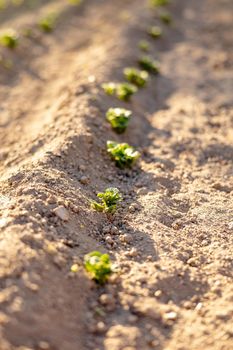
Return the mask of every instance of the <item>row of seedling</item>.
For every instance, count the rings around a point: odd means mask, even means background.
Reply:
[[[10,49],[15,49],[19,44],[22,36],[23,37],[33,37],[33,29],[31,28],[26,28],[20,32],[13,29],[9,29],[5,30],[0,33],[0,45],[4,47],[6,47]],[[57,12],[51,12],[44,16],[43,16],[38,20],[37,25],[38,29],[45,33],[51,33],[55,28],[57,23],[60,16],[61,15]],[[80,3],[84,0],[66,0],[69,4],[76,5],[80,5]]]
[[[130,101],[131,96],[137,92],[141,88],[145,87],[149,78],[149,73],[159,74],[159,62],[146,55],[137,60],[140,68],[125,68],[123,72],[125,78],[128,82],[118,83],[111,82],[103,84],[102,86],[106,94],[117,97],[117,98],[126,102]],[[87,254],[84,258],[84,266],[86,270],[95,281],[100,284],[104,284],[112,273],[117,271],[111,262],[108,254],[102,254],[97,251]],[[140,153],[131,146],[126,143],[118,143],[114,141],[107,141],[107,151],[116,164],[120,168],[131,167],[136,161],[140,157]],[[107,188],[105,192],[97,194],[98,201],[91,201],[91,207],[99,212],[103,212],[107,214],[113,215],[117,209],[118,205],[122,200],[122,196],[118,188]],[[132,116],[132,111],[122,108],[109,108],[106,114],[106,120],[110,123],[112,128],[116,133],[121,134],[126,130]],[[148,33],[154,40],[162,36],[162,29],[156,25],[149,28]],[[150,4],[154,7],[164,6],[168,4],[168,0],[150,0]],[[146,40],[139,41],[139,48],[143,51],[149,51],[149,44]],[[162,11],[163,17],[160,18],[167,24],[171,22],[171,18],[169,14]],[[77,266],[74,266],[70,269],[75,272]]]

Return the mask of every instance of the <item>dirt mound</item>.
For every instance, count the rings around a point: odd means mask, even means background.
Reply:
[[[3,57],[13,61],[13,67],[9,72],[1,66],[0,165],[0,260],[1,264],[0,319],[1,350],[49,349],[54,350],[142,350],[156,349],[179,350],[211,349],[230,350],[232,345],[233,288],[232,279],[233,181],[233,130],[230,39],[231,1],[175,1],[167,8],[173,16],[172,25],[161,24],[157,12],[147,7],[147,1],[87,1],[77,8],[66,8],[61,1],[45,5],[64,9],[64,17],[52,35],[37,34],[35,41],[27,38],[13,53],[3,49]],[[143,39],[150,41],[150,54],[161,62],[161,75],[151,76],[147,87],[134,95],[130,103],[122,102],[102,92],[101,83],[123,80],[123,69],[127,66],[136,66],[141,53],[137,43]],[[110,254],[120,268],[120,276],[112,278],[106,286],[100,287],[91,280],[82,267],[84,254],[96,249]],[[136,147],[142,154],[139,164],[128,170],[117,169],[106,151],[106,140],[126,142]],[[90,208],[90,200],[95,199],[96,193],[110,186],[118,187],[124,199],[119,211],[111,218]],[[105,113],[109,107],[123,107],[133,111],[133,119],[124,135],[116,135],[105,120]],[[27,23],[34,23],[35,12],[14,16],[10,11],[1,26],[14,25],[21,29]],[[164,35],[156,42],[145,33],[149,25],[162,25]],[[75,262],[80,267],[77,274],[70,273],[70,268]]]

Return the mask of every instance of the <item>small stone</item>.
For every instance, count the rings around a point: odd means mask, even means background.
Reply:
[[[40,341],[38,344],[39,349],[42,350],[49,350],[50,348],[50,346],[48,342],[44,341]]]
[[[105,237],[105,242],[108,244],[112,245],[114,242],[114,241],[111,236],[109,236],[109,235]]]
[[[200,264],[198,260],[194,258],[190,258],[187,262],[187,264],[193,267],[198,267]]]
[[[233,230],[233,221],[232,221],[228,224],[228,228],[231,230]]]
[[[52,195],[48,197],[50,198],[47,199],[48,204],[55,204],[56,202],[56,197]]]
[[[83,176],[80,178],[80,182],[84,185],[87,185],[89,182],[89,178],[87,176]]]
[[[111,311],[115,309],[115,300],[112,294],[102,294],[99,299],[99,300],[101,304],[101,305],[106,306],[109,311]]]
[[[132,248],[128,253],[127,251],[127,255],[131,257],[137,257],[138,256],[138,252],[136,248]]]
[[[120,241],[124,243],[128,243],[127,244],[131,243],[133,239],[131,235],[125,234],[120,236]]]
[[[173,311],[165,314],[163,315],[165,316],[163,316],[165,320],[171,321],[175,321],[176,320],[178,315],[177,314],[177,313]]]
[[[79,168],[80,171],[86,171],[86,166],[84,165],[80,165]]]
[[[104,322],[101,321],[97,323],[96,328],[96,332],[99,333],[105,333],[107,329],[107,328]]]
[[[157,290],[156,292],[155,290],[154,296],[158,298],[161,297],[162,293],[162,291],[161,290]]]
[[[64,206],[60,206],[56,208],[53,211],[55,215],[59,218],[64,221],[68,221],[69,219],[69,213],[65,207]]]

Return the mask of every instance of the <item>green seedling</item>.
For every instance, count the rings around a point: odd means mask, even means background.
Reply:
[[[139,65],[140,65],[142,69],[146,70],[148,72],[155,73],[153,74],[158,74],[160,70],[159,66],[159,62],[153,59],[149,56],[144,56],[139,59]]]
[[[142,40],[138,43],[138,47],[143,51],[148,52],[150,48],[150,46],[149,42],[145,40]]]
[[[103,88],[106,94],[111,95],[116,95],[117,98],[124,101],[129,101],[131,96],[135,93],[137,92],[137,88],[133,84],[125,83],[120,83],[116,84],[116,83],[111,82],[109,83],[102,84],[102,88]]]
[[[91,207],[92,205],[92,208],[100,212],[103,212],[112,214],[116,211],[118,203],[122,200],[122,196],[117,188],[107,188],[104,193],[99,193],[98,192],[97,197],[101,199],[101,202],[99,202],[93,201]]]
[[[106,118],[109,122],[114,130],[118,133],[123,133],[126,129],[129,123],[132,112],[128,110],[121,108],[111,108],[107,111],[106,115]]]
[[[140,156],[140,153],[126,143],[119,143],[112,141],[107,141],[107,151],[111,156],[114,161],[119,168],[131,167],[137,160]]]
[[[0,35],[0,43],[1,45],[11,49],[13,49],[17,47],[19,43],[19,37],[17,33],[12,29],[9,30]]]
[[[47,33],[49,33],[53,31],[55,27],[57,19],[57,15],[53,13],[50,14],[40,19],[38,24],[40,29],[44,32]]]
[[[152,26],[150,29],[149,27],[148,34],[155,39],[160,38],[162,34],[162,29],[158,26]]]
[[[122,83],[117,85],[116,94],[117,97],[121,100],[126,101],[126,102],[130,100],[131,96],[137,92],[137,87],[135,85],[128,83]]]
[[[160,12],[160,17],[161,21],[168,25],[171,24],[172,20],[172,18],[170,14],[171,13],[166,12],[162,12],[161,14]]]
[[[125,78],[131,83],[135,85],[139,88],[141,88],[145,86],[148,80],[149,76],[149,75],[147,71],[141,71],[137,69],[133,68],[126,68],[124,71]]]
[[[97,251],[94,251],[84,256],[84,266],[87,271],[90,275],[93,280],[102,285],[107,282],[107,281],[110,276],[114,271],[110,258],[108,254],[103,254]]]
[[[109,83],[106,83],[102,84],[102,88],[103,88],[106,94],[110,95],[114,95],[116,92],[117,86],[118,85],[112,82]]]
[[[7,7],[7,3],[6,0],[0,0],[0,10],[2,10],[6,8]]]
[[[67,0],[69,4],[70,3],[72,5],[80,5],[81,4],[83,0]]]
[[[163,6],[168,5],[170,1],[168,0],[150,0],[150,4],[155,7]]]

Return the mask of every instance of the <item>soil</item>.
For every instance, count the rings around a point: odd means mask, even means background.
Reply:
[[[147,26],[159,24],[158,12],[147,7],[146,0],[87,0],[77,7],[71,7],[58,0],[44,3],[34,11],[9,10],[1,19],[0,28],[14,27],[20,30],[29,25],[33,27],[38,15],[52,9],[62,11],[61,18],[53,34],[44,35],[35,28],[34,38],[24,38],[16,50],[1,49],[2,58],[13,64],[10,69],[0,66],[0,136],[1,140],[0,161],[0,350],[196,350],[229,350],[233,348],[232,320],[233,316],[233,241],[233,174],[232,41],[231,29],[233,4],[231,0],[174,0],[168,7],[174,21],[168,26],[163,24],[163,36],[158,40],[150,39],[146,33]],[[148,86],[137,93],[130,103],[120,102],[102,91],[101,84],[110,81],[121,81],[123,68],[136,65],[140,53],[138,42],[142,39],[150,40],[151,54],[161,62],[161,74],[151,77]],[[101,287],[91,280],[83,268],[83,256],[93,250],[108,252],[119,267],[120,273],[112,276],[108,284]],[[128,170],[117,169],[106,152],[106,140],[126,142],[136,147],[142,154],[138,165]],[[118,212],[111,218],[90,208],[90,200],[107,187],[118,187],[125,198]],[[105,120],[105,113],[109,107],[124,107],[133,110],[132,122],[124,135],[116,135]],[[73,263],[80,265],[77,274],[69,272]]]

